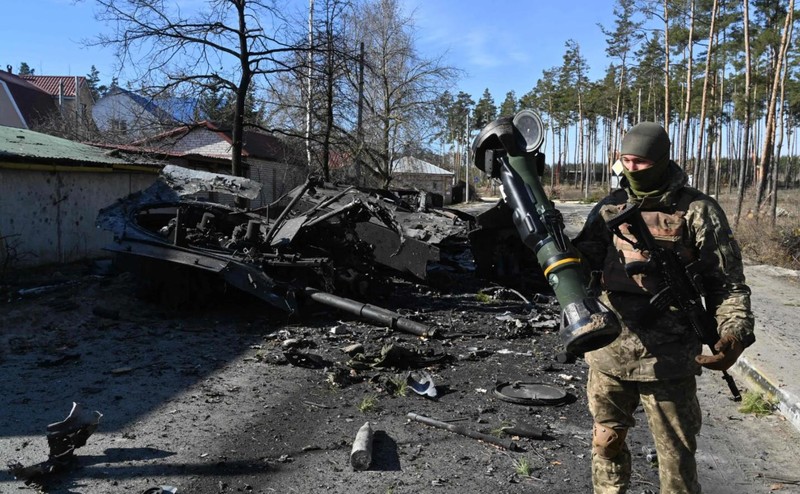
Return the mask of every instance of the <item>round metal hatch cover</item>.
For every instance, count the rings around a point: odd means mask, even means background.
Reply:
[[[514,381],[515,382],[504,382],[497,385],[494,392],[502,400],[513,403],[527,405],[558,405],[567,401],[567,393],[563,390],[554,386],[539,383]]]

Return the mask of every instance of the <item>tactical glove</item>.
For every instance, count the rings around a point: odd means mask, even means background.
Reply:
[[[725,371],[731,367],[737,360],[744,350],[742,343],[732,335],[724,335],[716,344],[714,349],[717,353],[714,355],[699,355],[695,357],[695,361],[702,366],[712,370]]]

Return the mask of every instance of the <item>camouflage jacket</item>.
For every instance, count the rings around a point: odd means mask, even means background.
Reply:
[[[715,315],[720,335],[732,334],[747,347],[754,342],[754,320],[750,305],[750,289],[745,283],[741,255],[724,212],[714,199],[687,186],[687,175],[673,162],[669,162],[670,183],[665,193],[659,196],[641,199],[634,196],[623,179],[621,190],[617,190],[599,202],[591,212],[584,227],[573,243],[583,256],[588,268],[607,277],[611,267],[618,272],[622,264],[621,255],[602,217],[614,214],[625,201],[638,205],[642,211],[658,211],[675,215],[684,221],[682,238],[676,240],[676,245],[702,261],[702,278],[707,309]],[[700,373],[700,366],[693,360],[702,350],[699,340],[676,308],[659,312],[649,304],[652,294],[645,291],[611,289],[601,278],[599,299],[617,314],[622,325],[621,335],[608,346],[586,354],[586,361],[597,370],[626,380],[647,381],[678,378]],[[680,205],[686,211],[677,211]]]

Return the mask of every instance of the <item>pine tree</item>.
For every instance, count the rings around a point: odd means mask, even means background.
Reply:
[[[473,111],[472,117],[472,121],[469,126],[473,129],[481,129],[490,122],[496,119],[497,115],[497,109],[492,96],[488,88],[486,88],[483,94],[477,103]]]
[[[19,67],[18,74],[20,76],[30,75],[34,75],[35,70],[29,67],[29,65],[25,62],[21,62]]]
[[[99,72],[95,65],[92,65],[89,73],[86,77],[86,81],[89,88],[95,101],[97,101],[101,97],[108,91],[108,87],[104,85],[99,85],[100,81]]]
[[[507,93],[505,98],[503,102],[500,107],[499,114],[502,116],[513,116],[518,110],[518,104],[516,96],[513,90]]]

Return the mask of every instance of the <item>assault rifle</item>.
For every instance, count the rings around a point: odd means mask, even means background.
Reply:
[[[665,285],[650,300],[650,304],[656,309],[665,310],[672,306],[677,307],[685,318],[701,342],[711,349],[712,354],[718,354],[714,347],[719,340],[716,320],[706,309],[703,302],[704,290],[699,272],[700,260],[684,265],[674,250],[665,248],[658,244],[642,218],[640,208],[626,204],[618,214],[606,220],[607,227],[618,237],[632,245],[636,250],[649,253],[649,260],[629,262],[624,266],[628,276],[657,271],[662,277]],[[741,394],[732,377],[726,371],[722,371],[723,378],[726,382],[735,401],[741,401]],[[634,240],[630,239],[623,234],[620,228],[625,223]]]

